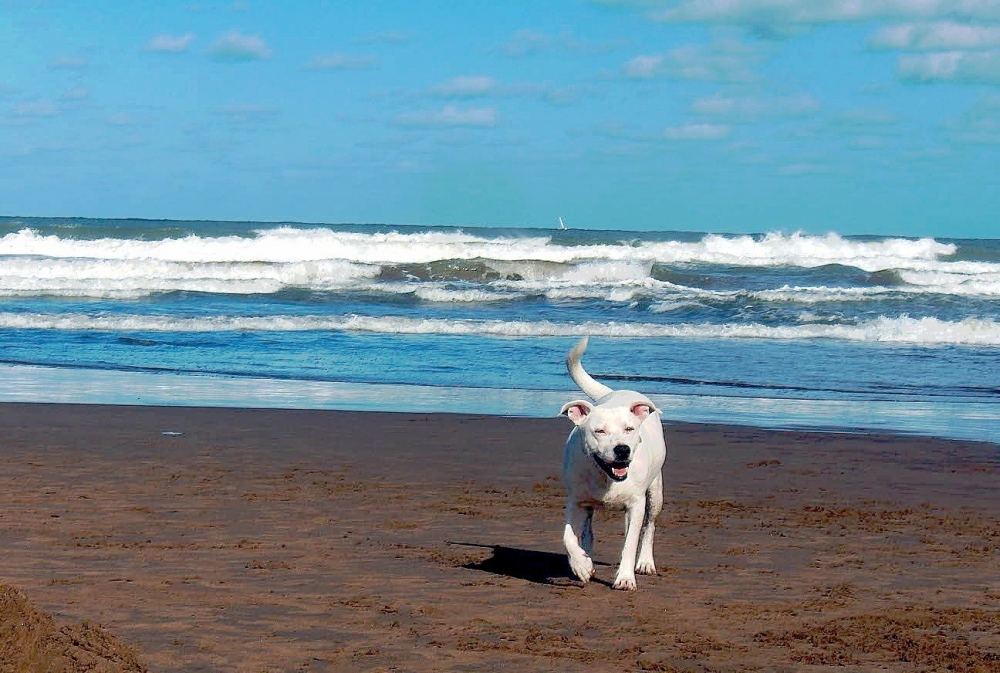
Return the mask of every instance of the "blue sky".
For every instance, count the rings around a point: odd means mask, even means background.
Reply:
[[[561,215],[570,226],[610,229],[674,229],[723,232],[791,231],[985,237],[1000,237],[1000,0],[616,0],[337,2],[77,2],[0,0],[0,214],[13,215],[526,226],[551,227]]]

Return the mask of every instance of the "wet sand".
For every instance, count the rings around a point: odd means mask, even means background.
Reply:
[[[515,419],[477,416],[226,409],[0,404],[0,583],[14,586],[59,622],[96,622],[133,647],[151,671],[691,671],[930,670],[1000,671],[1000,446],[908,437],[767,431],[751,428],[679,424],[666,426],[665,506],[657,530],[657,577],[642,577],[634,594],[609,589],[622,537],[621,513],[602,515],[595,521],[598,580],[585,587],[570,577],[561,546],[564,491],[558,479],[566,419]]]

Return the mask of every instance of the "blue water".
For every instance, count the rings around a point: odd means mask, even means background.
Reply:
[[[641,389],[662,404],[666,419],[832,429],[874,429],[1000,442],[1000,241],[824,236],[784,233],[738,236],[686,232],[560,231],[424,227],[15,218],[0,218],[0,399],[11,400],[325,408],[367,408],[549,416],[575,393],[563,365],[565,353],[582,334],[594,336],[584,362],[591,374],[612,386]]]

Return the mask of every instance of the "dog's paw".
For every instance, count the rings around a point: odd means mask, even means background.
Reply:
[[[635,570],[637,574],[646,575],[656,575],[657,573],[653,559],[640,559],[636,564]]]
[[[579,556],[569,556],[569,562],[573,572],[585,585],[593,577],[595,570],[594,564],[590,556],[584,555]]]
[[[613,589],[618,590],[633,591],[637,590],[637,584],[634,576],[632,575],[624,576],[620,575],[616,577],[613,585]]]

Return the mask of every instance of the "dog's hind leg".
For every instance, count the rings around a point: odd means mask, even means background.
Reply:
[[[574,574],[585,584],[594,576],[594,564],[588,552],[580,543],[582,539],[587,544],[587,537],[583,534],[590,529],[589,544],[592,545],[592,531],[590,523],[592,516],[592,510],[573,503],[567,503],[567,509],[563,540],[567,551],[570,566]]]
[[[663,499],[662,486],[662,476],[658,475],[647,490],[646,497],[646,506],[638,556],[635,568],[638,574],[656,575],[656,570],[653,555],[653,543],[655,528],[655,521],[662,508]]]

